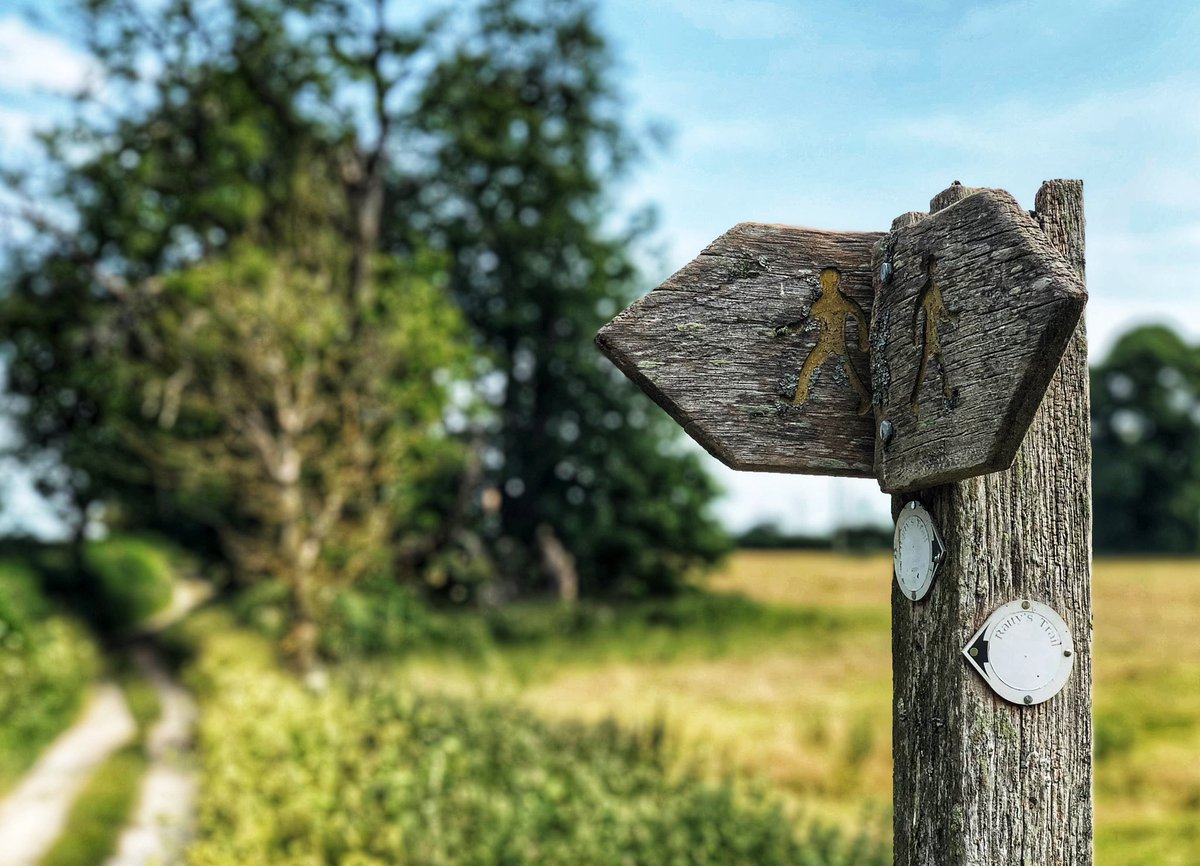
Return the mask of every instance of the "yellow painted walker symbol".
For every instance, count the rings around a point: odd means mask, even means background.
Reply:
[[[938,330],[939,322],[956,323],[958,316],[957,311],[950,311],[945,305],[941,290],[935,279],[936,258],[930,254],[926,263],[926,281],[919,290],[917,303],[913,313],[913,346],[921,348],[922,352],[911,400],[911,410],[914,416],[918,414],[920,390],[925,378],[930,360],[936,360],[942,377],[942,394],[949,401],[956,400],[958,392],[952,387],[942,351]],[[923,310],[925,315],[923,334],[918,325],[920,315]]]
[[[801,369],[793,403],[802,404],[807,401],[813,375],[830,357],[841,357],[848,379],[860,398],[859,415],[866,415],[871,410],[870,395],[854,367],[847,345],[847,325],[850,318],[857,321],[858,349],[864,353],[869,351],[868,323],[865,313],[856,302],[842,293],[840,289],[841,273],[835,268],[824,268],[820,275],[821,296],[811,306],[809,321],[818,323],[817,343],[810,352]]]

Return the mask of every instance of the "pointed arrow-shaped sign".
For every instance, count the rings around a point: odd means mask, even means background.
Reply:
[[[868,333],[873,297],[870,255],[883,233],[840,233],[749,223],[733,227],[659,287],[620,314],[596,337],[600,349],[712,454],[734,469],[873,477],[874,420],[870,410]]]
[[[890,434],[879,438],[876,466],[881,487],[888,492],[903,492],[1009,468],[1083,311],[1087,294],[1082,280],[1052,245],[1034,218],[1005,191],[986,189],[963,192],[961,200],[890,234],[880,247],[873,325],[872,373],[878,420]]]
[[[734,227],[668,280],[611,321],[596,338],[603,352],[709,451],[734,469],[876,477],[886,492],[903,492],[1007,468],[1013,459],[1081,315],[1087,294],[1081,279],[1050,243],[1036,221],[1002,190],[968,190],[957,185],[936,199],[934,215],[908,214],[891,233],[833,232],[748,223]]]

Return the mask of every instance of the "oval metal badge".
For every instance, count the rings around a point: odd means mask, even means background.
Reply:
[[[1060,691],[1070,677],[1074,659],[1073,639],[1067,625],[1053,609],[1042,603],[1021,599],[1001,606],[992,613],[962,650],[969,663],[998,695],[1009,702],[1024,705],[1035,705],[1048,700]]]
[[[929,512],[916,501],[910,501],[903,508],[896,522],[894,537],[894,572],[897,583],[904,596],[914,601],[920,600],[928,593],[937,570],[945,555],[945,546]]]

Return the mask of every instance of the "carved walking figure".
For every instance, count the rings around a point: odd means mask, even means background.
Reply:
[[[945,398],[952,401],[957,398],[958,390],[952,387],[942,352],[938,330],[939,322],[957,322],[958,312],[947,309],[940,288],[935,280],[936,258],[930,254],[926,263],[927,277],[918,294],[913,316],[913,345],[922,349],[921,358],[912,394],[911,408],[915,417],[918,413],[920,392],[930,361],[936,359],[942,378],[942,393]],[[919,318],[923,310],[925,314],[924,329],[918,328]]]
[[[813,375],[829,357],[840,356],[848,378],[861,399],[857,414],[864,415],[871,410],[870,395],[855,369],[847,347],[847,324],[850,319],[856,319],[859,351],[869,351],[867,318],[859,304],[840,291],[841,273],[835,268],[825,268],[820,275],[821,294],[811,307],[808,321],[818,325],[817,342],[807,357],[801,369],[793,403],[801,404],[807,401]]]

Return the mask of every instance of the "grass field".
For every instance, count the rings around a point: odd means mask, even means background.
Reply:
[[[709,587],[766,602],[775,614],[768,629],[747,625],[707,636],[701,630],[645,627],[598,632],[591,638],[541,642],[496,653],[480,673],[479,663],[428,658],[408,664],[407,674],[422,686],[516,700],[540,716],[562,719],[615,719],[638,727],[664,721],[691,761],[702,761],[716,774],[729,770],[768,781],[804,814],[848,823],[887,810],[890,797],[890,562],[887,556],[856,558],[820,553],[745,553],[736,554]],[[1200,860],[1200,638],[1194,625],[1200,610],[1200,562],[1184,560],[1098,560],[1095,570],[1095,696],[1097,743],[1097,862],[1114,866],[1191,866]]]

